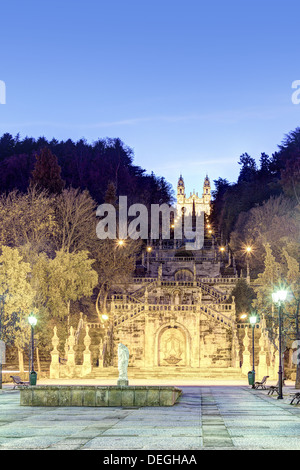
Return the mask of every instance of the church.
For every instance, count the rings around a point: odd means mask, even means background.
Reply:
[[[72,347],[67,354],[67,366],[59,365],[58,352],[55,345],[58,340],[55,333],[52,342],[54,346],[50,371],[50,378],[69,376],[70,370],[88,378],[114,377],[116,373],[119,342],[129,349],[128,378],[174,380],[178,378],[196,380],[204,378],[213,379],[244,379],[253,366],[252,339],[255,335],[255,366],[259,377],[266,375],[276,379],[278,370],[278,351],[270,341],[263,319],[256,325],[253,337],[249,321],[238,318],[232,293],[239,279],[234,258],[228,246],[222,246],[210,223],[211,205],[211,188],[208,175],[204,179],[201,197],[194,190],[187,198],[183,178],[180,174],[177,187],[177,197],[176,216],[170,228],[182,223],[185,214],[194,216],[204,214],[204,240],[200,249],[188,250],[186,238],[176,239],[170,229],[170,239],[149,239],[136,266],[135,274],[126,285],[115,285],[108,304],[107,324],[86,322],[84,361],[81,366],[74,366]],[[97,332],[97,365],[92,361],[90,348],[91,340],[89,331]],[[108,368],[104,361],[106,351],[113,351],[113,362]],[[72,331],[68,343],[75,344],[75,337]],[[245,282],[251,283],[248,271]],[[104,339],[101,332],[105,328],[106,332]]]
[[[149,240],[147,248],[142,256],[142,264],[145,270],[142,276],[134,277],[125,292],[112,295],[110,301],[110,310],[113,317],[115,347],[120,342],[126,345],[130,352],[129,370],[139,372],[146,371],[156,377],[181,373],[186,376],[209,374],[214,369],[216,374],[239,375],[241,371],[234,299],[231,298],[231,292],[237,281],[236,273],[228,252],[220,252],[217,240],[210,230],[209,217],[211,210],[211,187],[208,175],[204,179],[201,195],[194,191],[187,197],[183,178],[181,174],[177,186],[176,223],[181,223],[181,217],[183,213],[190,215],[204,213],[206,222],[203,247],[199,250],[190,251],[186,250],[186,239]]]
[[[177,210],[177,215],[181,215],[183,211],[187,214],[192,216],[193,210],[196,214],[200,214],[202,212],[209,216],[210,214],[211,194],[211,190],[210,181],[207,175],[204,181],[203,187],[202,198],[198,194],[194,189],[192,194],[190,191],[190,197],[186,197],[184,181],[181,174],[177,186],[177,202],[176,206]]]

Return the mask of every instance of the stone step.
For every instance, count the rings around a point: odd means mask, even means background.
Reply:
[[[240,379],[244,378],[240,369],[226,368],[210,368],[194,369],[174,368],[160,367],[162,368],[148,369],[140,369],[128,368],[128,378],[137,379],[155,378],[159,379],[168,378],[187,378],[191,379],[204,378],[210,379],[217,378],[231,379],[230,378]],[[107,378],[118,378],[118,368],[104,368],[102,369],[96,368],[88,375],[84,377],[88,379]]]

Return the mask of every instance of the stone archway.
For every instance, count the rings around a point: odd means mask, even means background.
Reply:
[[[189,365],[190,360],[189,343],[187,334],[184,329],[177,325],[166,325],[160,329],[157,335],[157,366],[177,366],[184,367]]]
[[[188,281],[193,282],[194,278],[194,274],[193,273],[190,269],[186,268],[183,268],[176,271],[174,277],[176,282],[177,281]]]

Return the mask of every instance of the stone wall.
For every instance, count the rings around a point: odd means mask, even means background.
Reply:
[[[164,305],[145,306],[145,310],[136,317],[120,323],[115,330],[115,343],[121,342],[129,348],[130,354],[129,366],[133,366],[142,368],[171,367],[178,366],[188,368],[211,367],[231,367],[231,329],[200,311],[199,306],[181,306],[185,309],[176,311],[172,310],[168,311]]]

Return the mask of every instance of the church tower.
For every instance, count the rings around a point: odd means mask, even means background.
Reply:
[[[182,204],[184,203],[185,197],[185,188],[184,181],[182,177],[182,175],[180,175],[180,177],[178,181],[177,188],[177,203]]]
[[[210,215],[211,209],[210,207],[211,203],[211,190],[210,181],[207,175],[204,181],[203,188],[203,193],[201,198],[194,190],[188,198],[185,193],[185,187],[184,180],[181,174],[177,186],[177,217],[182,215],[183,209],[186,215],[196,215],[204,212],[208,215]]]
[[[204,181],[203,190],[203,200],[205,204],[209,204],[211,200],[211,190],[210,181],[207,175]]]

